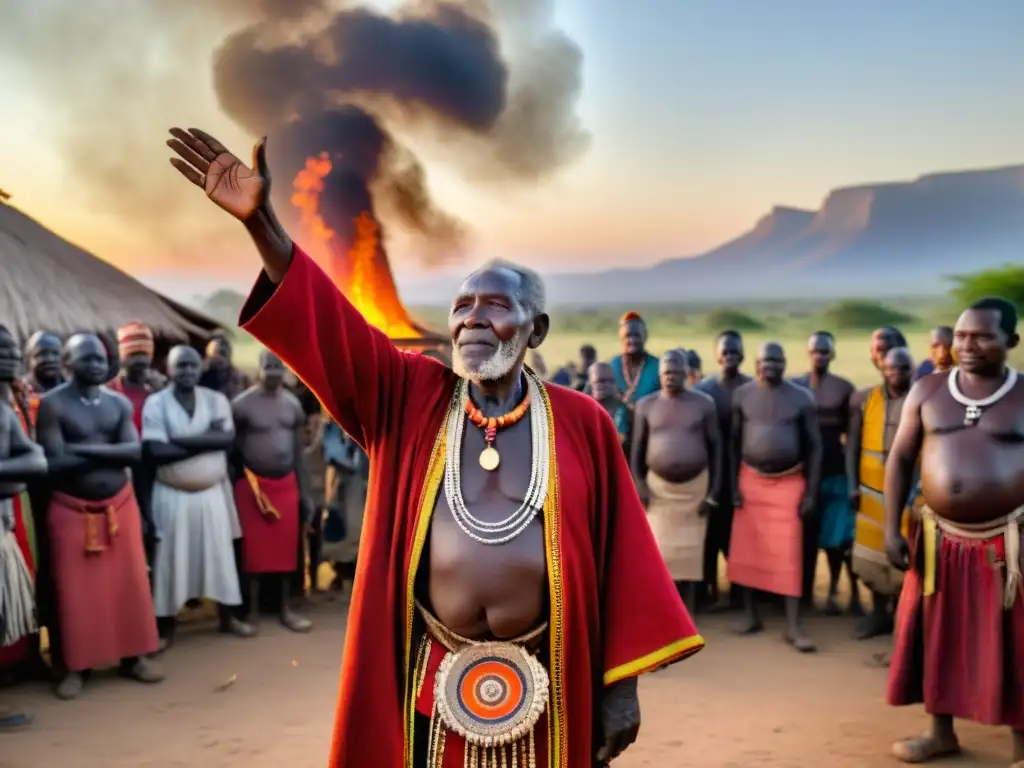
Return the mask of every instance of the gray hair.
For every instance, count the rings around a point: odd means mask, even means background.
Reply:
[[[510,261],[499,258],[495,258],[488,261],[472,273],[468,277],[487,271],[496,270],[505,270],[515,273],[520,279],[519,289],[515,297],[520,304],[534,315],[538,315],[546,312],[546,291],[542,277],[535,271]]]

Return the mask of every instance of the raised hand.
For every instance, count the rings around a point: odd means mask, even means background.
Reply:
[[[248,167],[216,139],[203,131],[192,127],[188,131],[173,127],[170,132],[173,137],[166,143],[179,157],[170,158],[171,164],[192,183],[203,189],[210,200],[242,222],[248,222],[267,202],[271,181],[265,155],[266,139],[261,139],[253,148],[253,167]]]

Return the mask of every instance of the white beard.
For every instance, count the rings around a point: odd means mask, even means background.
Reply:
[[[471,368],[461,356],[457,344],[453,350],[452,361],[453,369],[460,377],[474,382],[489,381],[496,381],[506,376],[512,371],[524,349],[528,338],[523,331],[518,331],[509,341],[500,341],[497,348],[491,357],[481,363],[475,365]]]

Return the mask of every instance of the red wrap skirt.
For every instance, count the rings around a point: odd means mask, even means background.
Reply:
[[[155,652],[159,645],[143,543],[140,514],[131,483],[127,483],[117,494],[106,500],[83,500],[58,492],[53,494],[47,516],[52,552],[52,573],[56,590],[64,661],[69,671],[80,671]]]
[[[740,467],[739,484],[742,506],[735,509],[728,557],[728,578],[731,583],[783,596],[798,597],[802,595],[803,524],[799,514],[799,507],[806,488],[806,480],[799,468],[783,475],[764,475],[745,464]]]
[[[300,497],[297,479],[295,473],[279,478],[263,478],[246,469],[245,475],[235,483],[235,497],[242,534],[243,569],[246,574],[277,573],[292,573],[298,568],[298,546],[300,529],[299,512]]]
[[[935,591],[927,596],[923,594],[924,578],[919,568],[913,568],[906,574],[897,612],[895,646],[890,669],[887,698],[890,705],[899,706],[923,703],[928,714],[947,715],[987,725],[1001,725],[1024,731],[1024,594],[1019,590],[1010,610],[1004,608],[1005,545],[1002,534],[986,540],[960,538],[943,533],[936,548]],[[920,561],[921,536],[916,536],[914,561]]]

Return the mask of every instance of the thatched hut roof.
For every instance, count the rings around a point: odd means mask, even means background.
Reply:
[[[63,239],[21,211],[0,201],[0,322],[22,341],[38,330],[54,331],[62,336],[78,331],[90,331],[109,335],[126,322],[135,320],[145,323],[152,329],[160,347],[178,343],[201,344],[221,323],[159,294],[132,277],[90,253]]]

